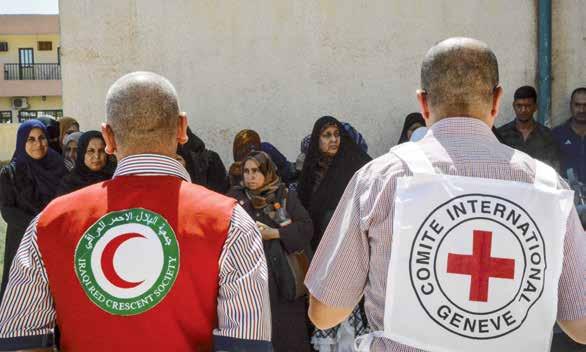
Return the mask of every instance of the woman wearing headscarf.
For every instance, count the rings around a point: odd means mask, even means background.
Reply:
[[[229,185],[225,167],[220,157],[215,151],[207,149],[205,143],[187,127],[188,142],[178,146],[177,154],[183,158],[186,169],[190,175],[192,182],[203,186],[209,189],[222,194],[228,191]]]
[[[269,287],[272,322],[272,343],[275,352],[311,352],[308,333],[308,321],[306,317],[306,298],[304,293],[294,295],[294,287],[304,287],[301,277],[297,282],[290,276],[287,255],[307,250],[313,233],[311,219],[294,192],[288,192],[287,187],[276,174],[276,167],[268,155],[261,151],[255,151],[242,160],[243,170],[243,179],[241,184],[232,188],[228,195],[237,199],[241,205],[257,223],[262,236],[269,274]],[[305,252],[305,264],[309,263]]]
[[[82,134],[79,139],[76,158],[74,167],[70,173],[63,178],[57,190],[57,195],[64,195],[96,183],[111,179],[115,170],[115,166],[110,160],[105,152],[105,143],[101,133],[97,131],[89,131]]]
[[[81,132],[75,132],[68,135],[64,138],[63,145],[63,155],[65,163],[66,168],[70,171],[72,170],[75,164],[75,161],[77,157],[78,144],[79,140],[83,133]]]
[[[426,126],[425,121],[422,115],[418,112],[414,112],[407,115],[405,119],[403,127],[399,140],[397,144],[401,144],[410,140],[411,136],[416,129]]]
[[[59,140],[63,148],[65,145],[64,141],[67,136],[75,132],[79,132],[80,128],[79,124],[74,118],[68,117],[64,117],[59,119],[59,129],[60,133]]]
[[[46,126],[47,135],[46,133],[47,140],[48,138],[49,147],[60,154],[62,153],[61,143],[60,136],[60,123],[53,116],[47,115],[41,115],[36,118],[40,121]]]
[[[299,193],[301,202],[309,212],[314,225],[314,236],[312,240],[312,249],[315,251],[328,224],[347,185],[354,174],[358,170],[371,159],[353,140],[338,120],[330,116],[323,116],[315,122],[304,161],[299,186]],[[354,338],[368,332],[367,322],[365,318],[362,302],[353,312],[349,318],[336,327],[325,330],[315,330],[311,340],[315,350],[322,352],[351,351]]]
[[[343,127],[355,143],[356,144],[366,153],[368,153],[368,146],[366,141],[360,132],[349,123],[347,122],[342,122]]]
[[[0,298],[4,291],[12,261],[28,224],[55,196],[56,188],[67,172],[62,156],[48,147],[47,130],[44,124],[38,120],[32,119],[21,124],[17,132],[16,150],[11,162],[0,170],[0,212],[7,225],[3,275],[0,290]]]
[[[372,159],[363,151],[351,138],[338,120],[330,116],[323,116],[315,122],[311,136],[308,149],[304,160],[299,185],[299,197],[304,207],[308,210],[314,224],[314,237],[312,241],[312,250],[316,249],[335,209],[348,183],[356,171]]]
[[[242,160],[252,151],[261,151],[261,142],[259,134],[255,130],[245,129],[237,133],[234,139],[233,146],[233,154],[234,162],[230,167],[228,172],[229,178],[230,186],[236,186],[240,184],[242,180]]]

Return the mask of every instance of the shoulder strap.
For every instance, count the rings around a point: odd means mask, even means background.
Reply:
[[[391,149],[391,152],[395,154],[399,158],[406,163],[409,168],[414,175],[419,174],[437,174],[432,164],[429,160],[425,155],[423,151],[416,143],[410,142],[406,142]]]

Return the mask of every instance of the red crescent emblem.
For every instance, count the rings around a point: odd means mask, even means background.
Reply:
[[[120,277],[114,267],[114,256],[120,245],[130,239],[139,237],[146,238],[142,235],[137,233],[127,233],[116,237],[107,244],[104,249],[101,256],[101,264],[104,275],[108,281],[115,286],[126,289],[133,288],[141,284],[145,280],[138,282],[130,282]]]

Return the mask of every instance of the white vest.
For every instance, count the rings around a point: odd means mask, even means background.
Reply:
[[[562,268],[564,239],[567,219],[573,205],[573,191],[557,190],[558,176],[552,168],[537,161],[535,184],[518,182],[438,174],[420,148],[414,143],[406,143],[390,150],[407,164],[414,176],[400,177],[397,181],[391,257],[388,274],[384,318],[384,330],[357,339],[355,348],[359,351],[369,351],[372,338],[378,336],[431,352],[549,351],[552,329],[556,320],[558,283]]]

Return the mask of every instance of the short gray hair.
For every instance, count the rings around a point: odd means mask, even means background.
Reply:
[[[475,39],[467,38],[449,38],[433,46],[427,53],[422,64],[421,75],[421,85],[428,95],[428,100],[430,105],[448,114],[464,114],[480,105],[487,106],[491,103],[494,90],[499,83],[498,63],[495,55],[489,47],[484,43]]]
[[[138,145],[157,143],[165,143],[171,140],[176,134],[179,115],[179,107],[177,93],[172,84],[164,77],[154,73],[138,71],[124,75],[120,78],[109,88],[106,99],[106,109],[107,121],[112,128],[118,144],[126,148],[133,148]]]

